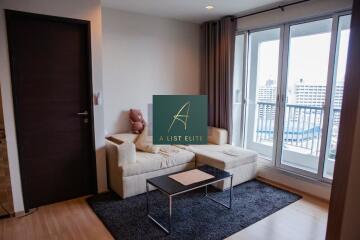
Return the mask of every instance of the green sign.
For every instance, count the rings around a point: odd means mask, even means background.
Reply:
[[[207,95],[153,95],[153,144],[207,144],[208,142],[207,135],[208,137],[207,122]]]

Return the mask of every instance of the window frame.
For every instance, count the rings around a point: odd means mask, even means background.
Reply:
[[[245,115],[243,127],[244,131],[243,140],[242,139],[243,144],[242,147],[245,147],[245,142],[247,137],[246,134],[245,126],[249,111],[247,103],[248,101],[249,91],[248,86],[249,86],[248,82],[250,79],[249,71],[250,67],[250,62],[248,62],[250,50],[249,48],[250,44],[250,35],[254,33],[270,30],[275,29],[279,29],[279,56],[278,65],[277,88],[277,95],[279,91],[279,82],[281,79],[281,74],[282,52],[282,40],[281,42],[283,32],[282,25],[277,25],[273,27],[269,27],[253,30],[255,31],[248,31],[248,41],[247,39],[248,45],[247,44],[248,49],[245,51],[247,52],[246,67],[246,75],[244,78],[245,84],[247,88],[245,89],[246,93],[246,98],[244,104],[244,109]],[[272,148],[272,157],[271,159],[266,156],[262,155],[261,156],[265,159],[270,160],[268,161],[274,162],[276,158],[275,151],[276,153],[277,135],[276,127],[277,123],[277,119],[276,120],[275,118],[274,127],[274,134],[275,136],[273,138],[274,140]],[[276,112],[275,114],[276,118],[277,118],[279,109],[278,108],[278,97],[276,97]]]
[[[242,113],[240,117],[240,141],[241,147],[245,147],[246,129],[246,123],[248,108],[247,99],[248,101],[248,91],[249,65],[248,61],[249,57],[249,37],[251,33],[273,29],[280,28],[279,62],[276,103],[276,110],[274,130],[274,137],[273,158],[269,161],[273,167],[296,175],[328,184],[332,184],[332,180],[323,176],[324,166],[326,160],[326,156],[330,122],[331,98],[333,93],[334,73],[336,50],[338,42],[338,25],[340,17],[353,14],[351,10],[343,10],[319,16],[285,22],[280,24],[276,24],[264,27],[237,31],[236,35],[244,34],[244,46],[242,59],[243,63],[242,85]],[[287,83],[290,31],[290,26],[306,23],[332,18],[331,36],[326,91],[325,95],[324,114],[318,168],[316,174],[300,169],[281,164],[281,159],[283,140],[283,135],[285,116],[285,103]]]
[[[249,31],[236,31],[236,36],[240,35],[244,35],[243,53],[242,60],[242,70],[243,68],[241,79],[242,79],[241,86],[242,86],[241,93],[242,94],[241,105],[242,112],[241,113],[239,125],[240,125],[240,134],[239,132],[240,140],[240,146],[242,147],[244,146],[245,130],[246,111],[247,88],[247,83],[246,79],[247,73],[248,67],[247,69],[248,53],[249,35]]]

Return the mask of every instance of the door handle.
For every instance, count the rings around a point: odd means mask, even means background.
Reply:
[[[82,112],[77,113],[77,115],[82,116],[87,116],[88,114],[88,112],[86,111]]]

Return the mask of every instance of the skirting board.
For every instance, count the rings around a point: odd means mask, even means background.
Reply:
[[[38,208],[34,208],[32,209],[28,210],[30,211],[19,211],[11,214],[11,217],[23,217],[31,214],[37,211]]]
[[[267,179],[274,182],[305,193],[319,198],[328,202],[330,200],[331,188],[331,184],[317,182],[312,180],[304,179],[300,177],[290,173],[277,169],[268,163],[268,160],[264,160],[259,157],[258,171],[257,176],[261,178]]]

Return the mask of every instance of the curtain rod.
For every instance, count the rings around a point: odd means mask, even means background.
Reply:
[[[260,11],[248,14],[241,16],[235,17],[231,20],[234,20],[250,16],[255,15],[266,12],[272,11],[277,9],[281,9],[281,11],[284,11],[284,8],[290,6],[295,5],[306,2],[311,1],[309,0],[303,0],[295,2],[282,5],[276,7],[272,7],[272,8]]]

